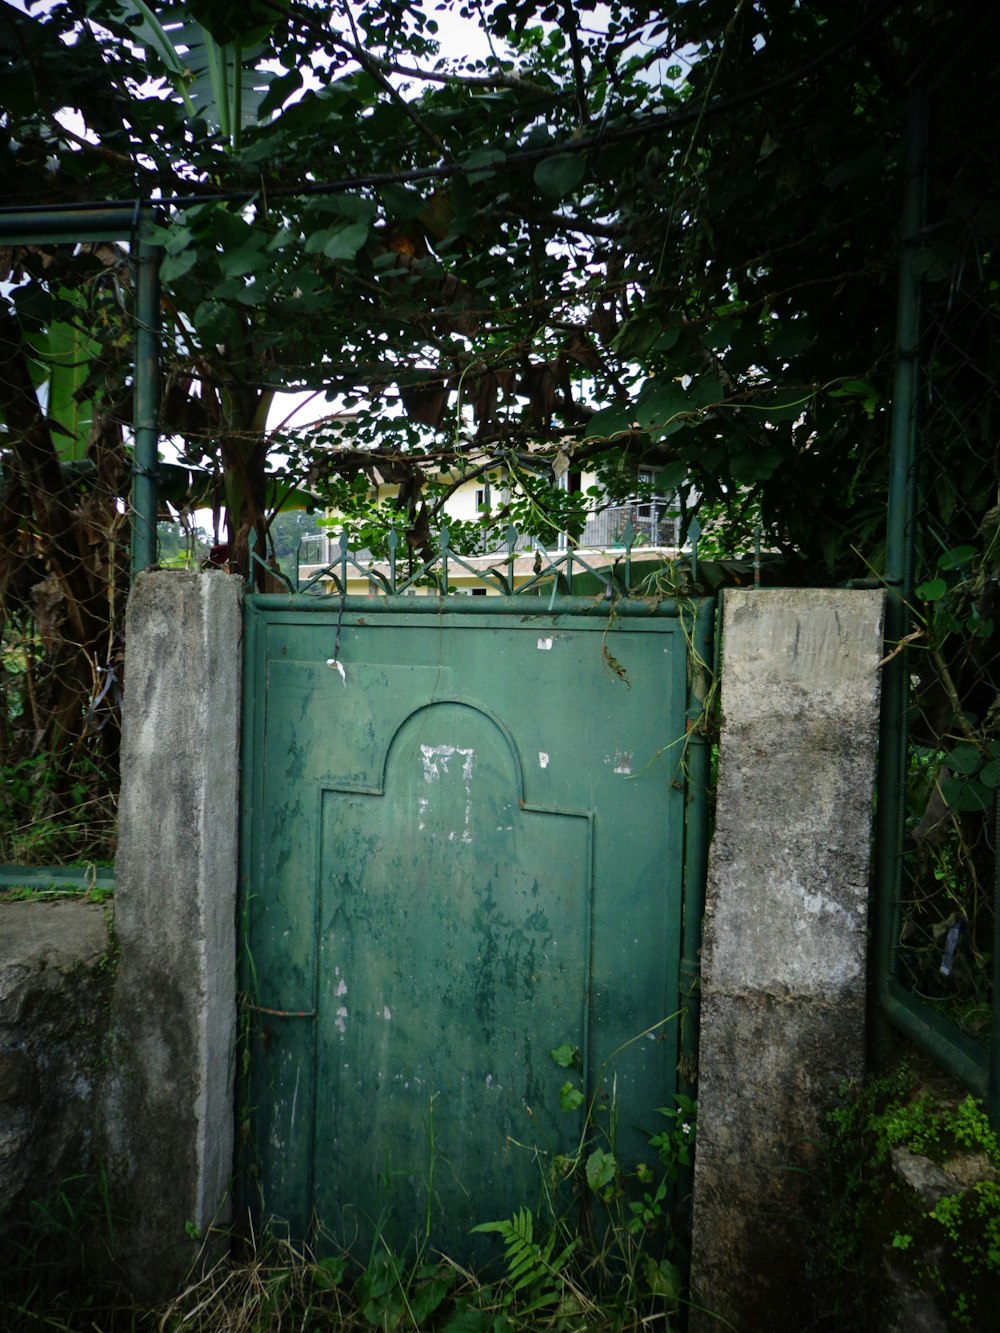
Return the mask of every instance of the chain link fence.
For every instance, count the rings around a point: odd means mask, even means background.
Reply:
[[[941,94],[930,101],[927,205],[915,255],[922,297],[915,480],[910,577],[908,752],[904,842],[896,908],[893,970],[896,981],[967,1037],[985,1046],[991,1030],[996,923],[997,843],[996,801],[1000,778],[1000,395],[996,371],[1000,349],[1000,270],[998,264],[1000,150],[986,123],[979,134],[957,143],[940,111]]]
[[[127,503],[133,472],[129,442],[133,399],[132,282],[127,250],[109,242],[56,247],[11,246],[2,250],[2,279],[6,285],[0,317],[0,702],[0,864],[7,867],[106,866],[114,860],[124,614],[129,574],[129,523]]]

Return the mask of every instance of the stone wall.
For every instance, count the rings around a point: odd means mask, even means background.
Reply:
[[[107,908],[79,900],[36,901],[0,901],[0,1230],[22,1220],[30,1202],[48,1202],[68,1179],[97,1171],[100,1160],[98,1093],[104,1070],[104,1042],[108,1025],[113,966]]]
[[[0,902],[0,1227],[23,1219],[31,1204],[45,1204],[70,1180],[99,1179],[103,1203],[115,1220],[115,1268],[134,1297],[153,1301],[172,1294],[200,1252],[199,1236],[227,1221],[233,1170],[236,1007],[236,903],[241,675],[241,581],[224,575],[156,572],[139,576],[128,606],[119,815],[119,848],[113,906],[102,907],[78,900]]]

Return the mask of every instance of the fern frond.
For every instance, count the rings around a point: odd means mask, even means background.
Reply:
[[[529,1208],[522,1207],[509,1219],[484,1223],[473,1228],[474,1232],[499,1234],[505,1244],[506,1278],[511,1287],[503,1303],[508,1307],[519,1294],[527,1300],[527,1305],[520,1307],[523,1314],[558,1302],[562,1298],[564,1283],[561,1272],[578,1244],[577,1239],[572,1240],[554,1260],[556,1233],[551,1234],[542,1244],[534,1239],[534,1216]]]

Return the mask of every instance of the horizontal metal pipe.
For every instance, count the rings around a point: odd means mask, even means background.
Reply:
[[[136,203],[133,201],[118,205],[106,205],[91,207],[36,208],[9,210],[0,210],[0,241],[9,244],[30,244],[42,241],[70,243],[95,240],[130,239],[137,222],[138,212]]]
[[[926,1002],[904,989],[897,983],[891,981],[889,988],[880,993],[879,1002],[886,1019],[943,1069],[961,1081],[976,1097],[985,1098],[987,1094],[987,1052],[928,1006]]]
[[[386,613],[476,615],[510,615],[515,612],[521,619],[532,618],[549,619],[563,615],[585,615],[606,623],[612,613],[612,604],[604,598],[560,596],[553,598],[529,595],[500,595],[480,597],[458,596],[415,596],[393,595],[373,597],[350,595],[344,601],[345,613],[373,616]],[[251,609],[320,612],[336,616],[340,610],[340,597],[335,594],[321,596],[259,593],[246,595],[246,605]],[[657,605],[649,601],[620,598],[613,603],[613,615],[631,620],[638,617],[663,616],[677,618],[680,613],[677,602],[665,600]]]
[[[29,867],[13,865],[0,865],[0,887],[7,888],[49,889],[76,889],[83,890],[89,887],[111,890],[115,887],[115,871],[111,868],[99,868],[88,866]]]

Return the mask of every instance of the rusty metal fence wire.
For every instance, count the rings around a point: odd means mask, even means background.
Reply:
[[[1000,350],[1000,275],[998,259],[1000,151],[991,132],[957,143],[939,110],[943,90],[912,95],[909,132],[907,225],[902,265],[894,446],[894,492],[890,503],[888,639],[879,798],[879,905],[875,968],[881,1013],[989,1102],[995,1122],[1000,1114],[1000,1050],[994,1018],[998,963],[997,791],[1000,783],[1000,392],[996,372]]]

